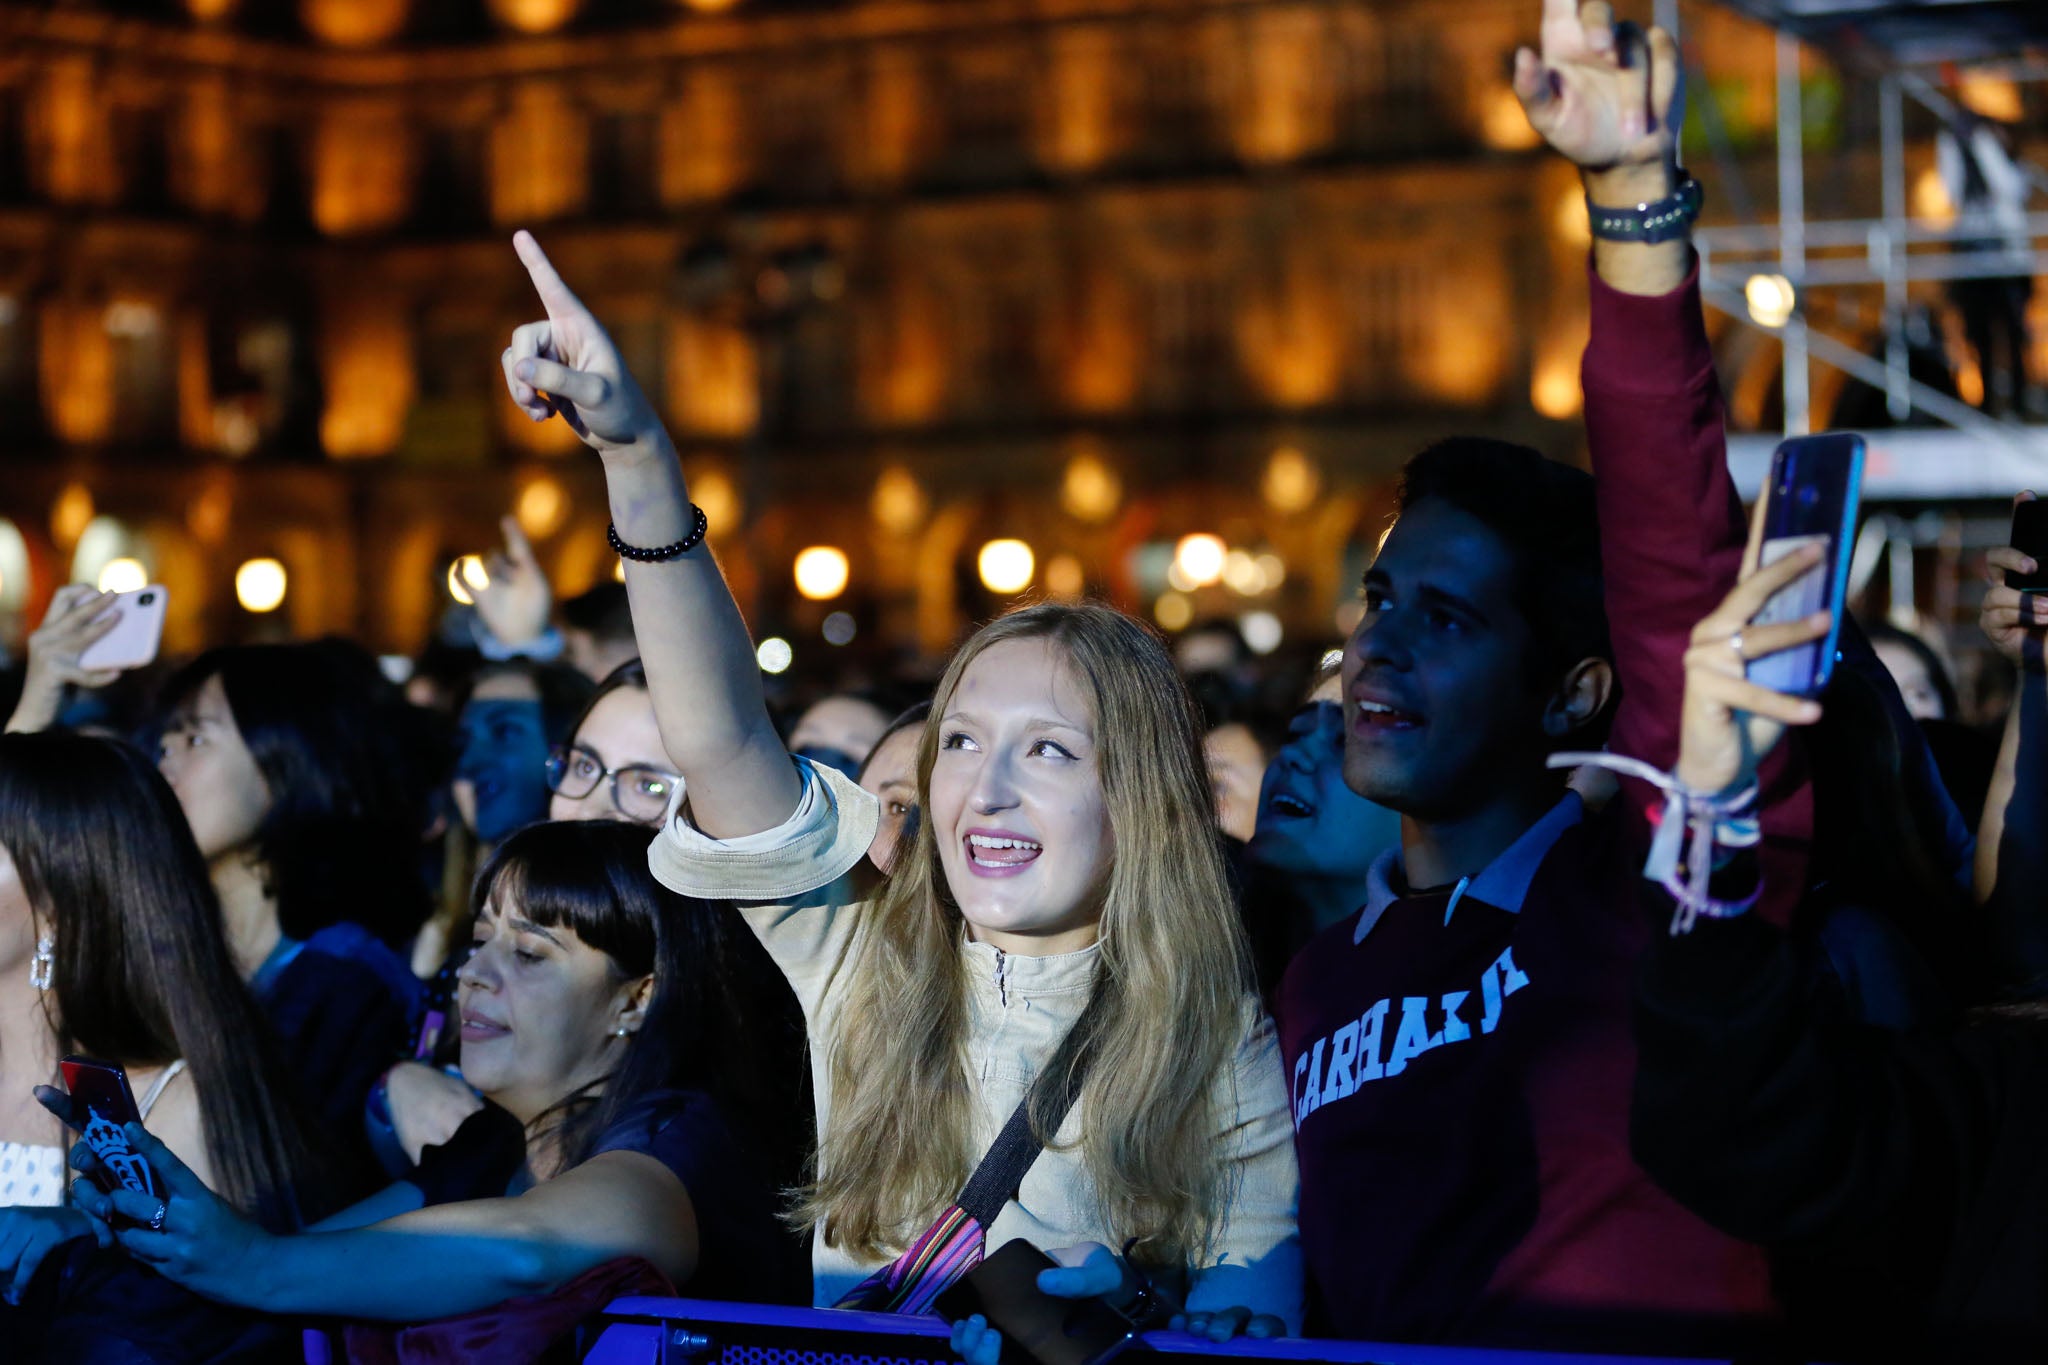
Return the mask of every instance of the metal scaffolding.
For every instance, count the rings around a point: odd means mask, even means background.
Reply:
[[[1710,305],[1778,337],[1782,344],[1784,431],[1796,435],[1810,429],[1812,361],[1830,365],[1882,392],[1893,421],[1904,421],[1915,409],[1958,433],[1886,433],[1886,444],[1942,459],[1953,496],[1998,477],[2005,487],[2048,479],[2048,428],[1999,419],[1914,379],[1909,372],[1905,321],[1912,282],[2040,275],[2048,265],[2048,212],[2028,212],[2022,226],[2001,227],[1999,237],[2023,231],[2032,260],[2016,260],[2014,242],[1992,241],[1983,221],[1933,226],[1908,215],[1905,120],[1909,100],[1953,128],[1959,111],[1925,74],[1931,64],[1950,60],[1997,61],[1999,74],[2018,81],[2048,81],[2048,63],[2017,56],[2030,43],[2048,41],[2048,3],[1984,4],[1887,3],[1883,0],[1723,0],[1776,28],[1776,155],[1779,214],[1776,223],[1704,228],[1696,233],[1703,293]],[[1845,76],[1868,71],[1878,83],[1882,213],[1876,218],[1808,219],[1800,59],[1803,40],[1836,54],[1853,47],[1855,62],[1843,63]],[[1812,291],[1851,286],[1881,286],[1886,344],[1881,361],[1808,326],[1803,305]],[[1757,275],[1779,275],[1791,284],[1793,305],[1778,326],[1756,318],[1745,291]],[[1738,440],[1737,464],[1761,464],[1769,445]],[[1928,480],[1907,476],[1900,496],[1931,496]],[[1677,0],[1657,0],[1659,22],[1675,24]],[[2035,195],[2048,190],[2048,173],[2026,166]]]

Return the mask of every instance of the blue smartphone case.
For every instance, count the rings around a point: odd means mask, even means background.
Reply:
[[[1860,507],[1860,488],[1865,465],[1865,442],[1851,433],[1828,433],[1785,440],[1774,452],[1770,480],[1762,494],[1766,499],[1762,564],[1820,538],[1827,542],[1828,552],[1814,569],[1774,595],[1753,621],[1753,627],[1795,620],[1825,609],[1832,619],[1827,635],[1819,641],[1750,660],[1745,668],[1748,680],[1782,693],[1811,698],[1826,690],[1836,658]]]

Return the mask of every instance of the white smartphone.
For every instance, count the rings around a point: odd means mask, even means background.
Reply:
[[[112,630],[81,653],[79,663],[82,668],[124,670],[138,667],[155,659],[160,643],[168,598],[167,591],[162,585],[150,585],[140,589],[117,594],[111,606],[119,617]]]

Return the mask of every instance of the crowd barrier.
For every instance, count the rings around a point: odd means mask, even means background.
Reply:
[[[949,1348],[949,1327],[936,1319],[668,1298],[630,1297],[616,1300],[583,1333],[585,1365],[959,1365]],[[1153,1332],[1142,1338],[1146,1348],[1176,1358],[1174,1365],[1324,1362],[1328,1365],[1554,1365],[1594,1359],[1605,1365],[1679,1365],[1673,1360],[1615,1356],[1592,1357],[1448,1347],[1382,1344],[1324,1340],[1238,1341],[1225,1346],[1182,1333]]]

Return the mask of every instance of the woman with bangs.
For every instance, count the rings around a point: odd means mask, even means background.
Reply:
[[[956,655],[937,692],[915,764],[921,819],[877,901],[856,907],[792,904],[842,874],[866,852],[878,824],[874,799],[829,769],[790,759],[771,725],[745,625],[703,541],[672,444],[601,327],[524,232],[514,239],[549,315],[517,330],[502,359],[513,398],[536,421],[559,415],[601,455],[649,686],[665,746],[689,798],[648,854],[656,875],[678,892],[736,902],[796,991],[811,1034],[820,1136],[816,1179],[802,1192],[798,1218],[814,1231],[814,1300],[825,1306],[927,1305],[936,1285],[1016,1237],[1068,1263],[1039,1279],[1052,1294],[1130,1296],[1140,1271],[1185,1300],[1187,1325],[1219,1337],[1299,1328],[1302,1294],[1291,1117],[1271,1025],[1259,1011],[1229,890],[1193,708],[1160,641],[1146,627],[1104,606],[1033,606],[987,625]],[[1019,1114],[1043,1148],[973,1247],[933,1270],[934,1237],[958,1248],[956,1198],[1001,1131]],[[993,1359],[995,1336],[973,1318],[956,1328],[955,1345],[975,1360]]]
[[[485,1339],[528,1342],[536,1359],[548,1338],[619,1294],[685,1291],[696,1297],[788,1301],[802,1296],[802,1251],[777,1218],[772,1177],[755,1158],[787,1122],[751,1037],[761,992],[782,983],[747,966],[745,929],[663,889],[646,869],[644,828],[619,822],[559,822],[529,826],[501,844],[475,883],[474,948],[459,977],[462,1071],[489,1102],[405,1179],[297,1236],[264,1231],[214,1195],[171,1150],[137,1125],[128,1134],[167,1190],[164,1200],[74,1182],[72,1194],[99,1234],[173,1282],[214,1300],[289,1318],[348,1318],[395,1324],[466,1315],[423,1331],[453,1358]],[[557,1295],[548,1305],[511,1308],[508,1299]],[[96,1161],[82,1144],[71,1159],[90,1176]]]

